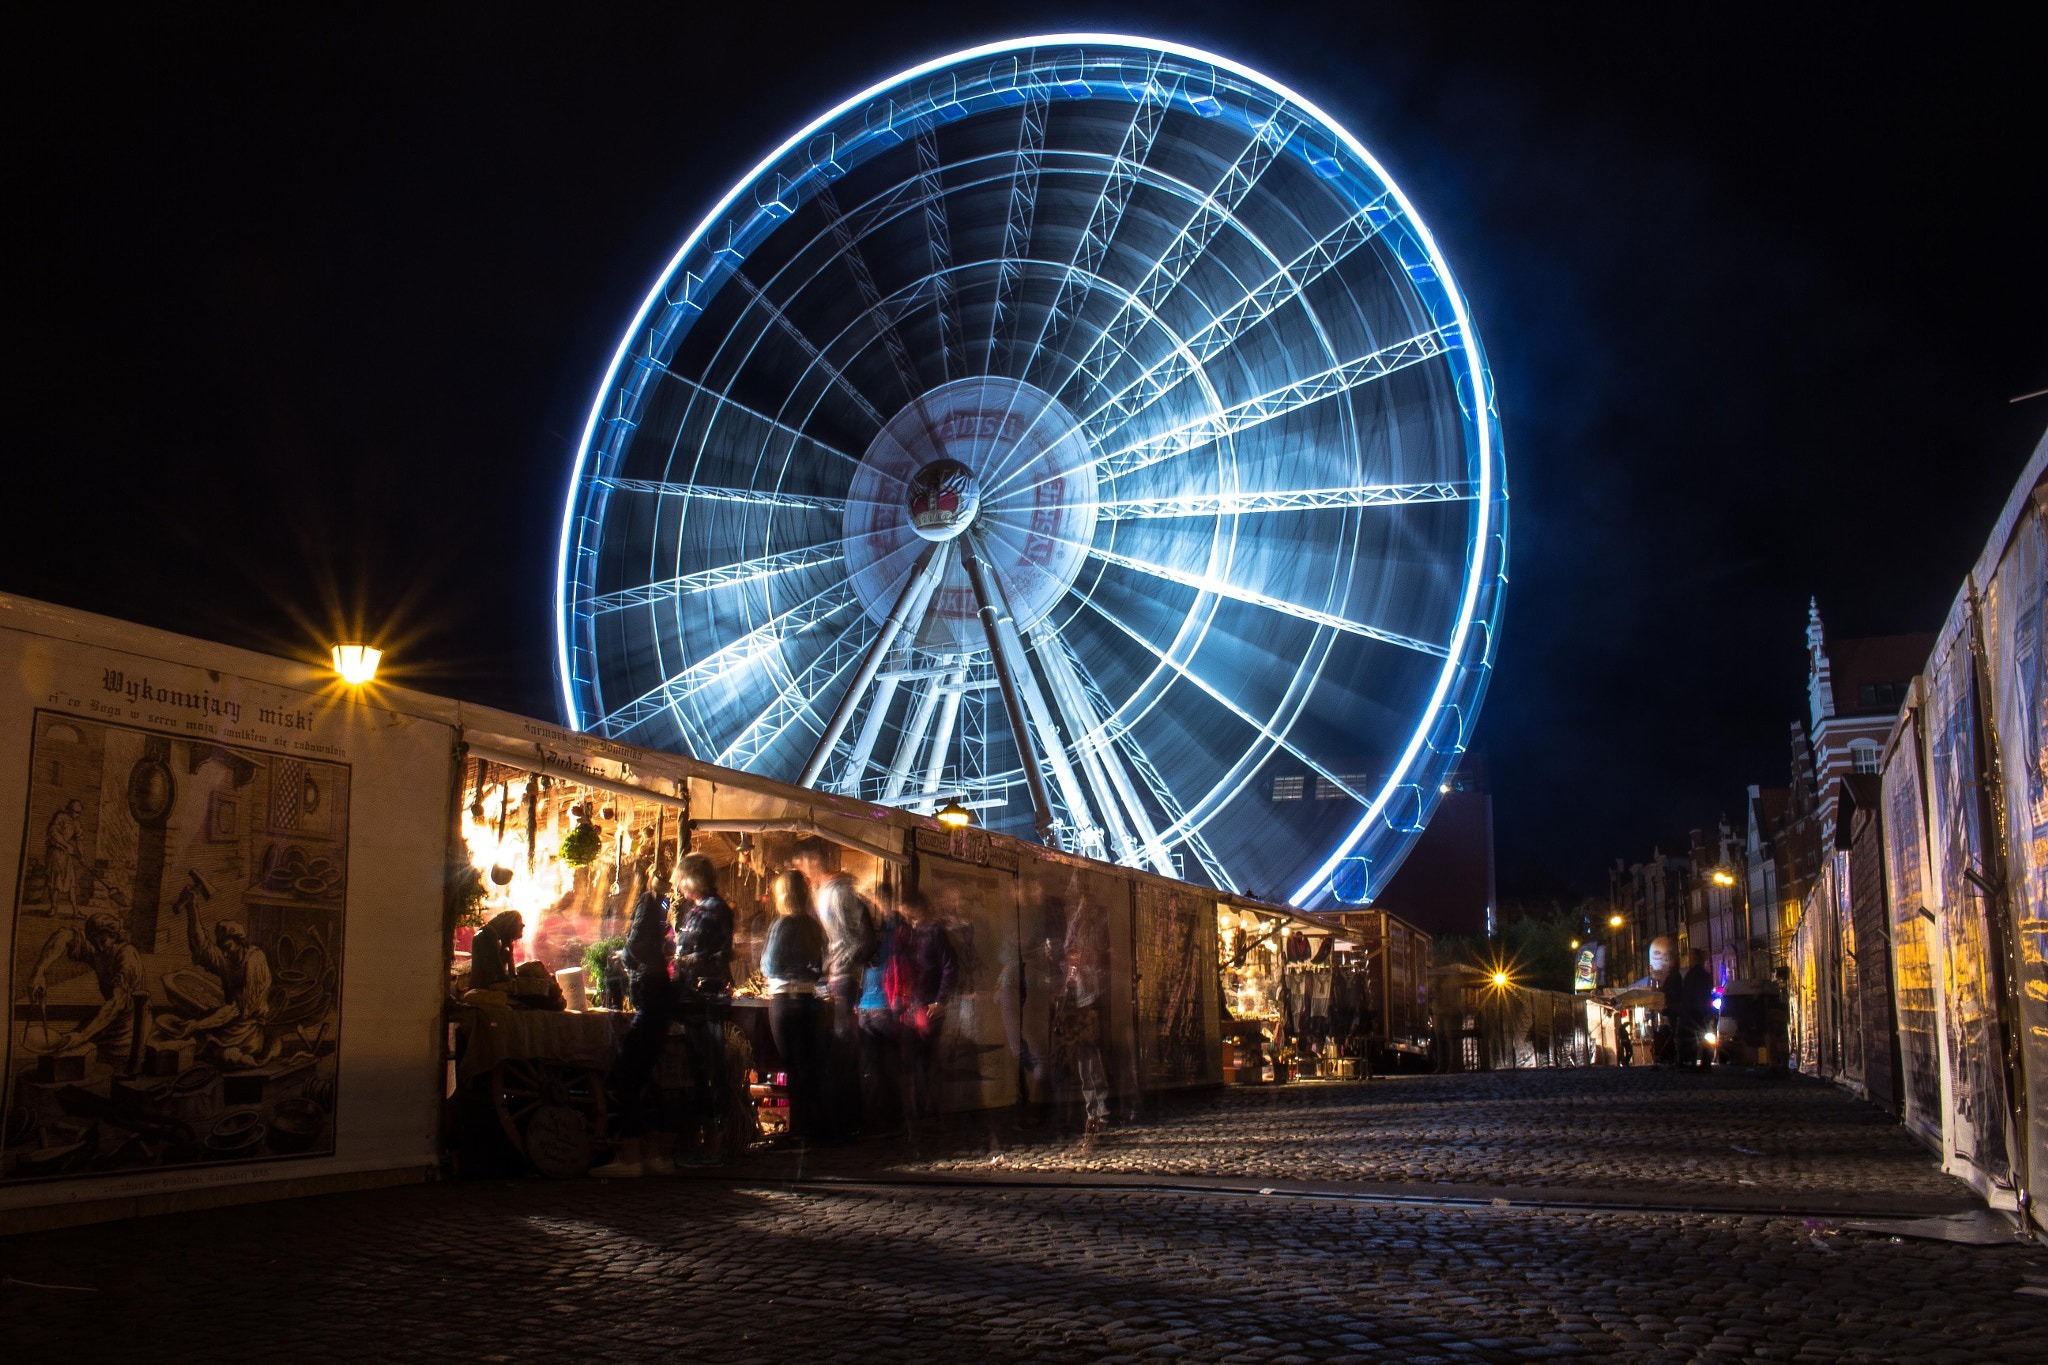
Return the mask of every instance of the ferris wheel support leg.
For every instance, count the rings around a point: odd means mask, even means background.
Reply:
[[[947,750],[956,724],[967,672],[962,668],[950,673],[934,685],[944,689],[940,694],[939,715],[926,763],[922,787],[926,796],[936,795],[943,772]]]
[[[1030,731],[1016,667],[1024,662],[1021,648],[1012,644],[1017,635],[993,584],[993,574],[971,543],[965,553],[965,567],[977,601],[979,617],[990,647],[993,666],[1019,752],[1026,784],[1033,804],[1035,827],[1041,844],[1057,847],[1054,811]],[[1086,810],[1082,804],[1076,814]]]
[[[844,794],[856,796],[891,706],[899,683],[895,677],[885,676],[877,683],[874,696],[850,757],[838,783],[838,789]]]
[[[907,788],[912,770],[931,726],[939,698],[940,682],[934,678],[924,684],[900,737],[881,799],[883,804],[895,804]]]
[[[1078,702],[1070,680],[1058,667],[1065,662],[1056,636],[1042,624],[1031,631],[1031,644],[1045,675],[1053,707],[1068,734],[1073,737],[1082,768],[1120,862],[1136,866],[1143,858],[1117,803],[1102,764],[1102,756],[1087,740],[1095,725],[1091,711]]]
[[[808,787],[814,786],[863,697],[914,608],[927,600],[946,570],[948,545],[934,542],[920,554],[902,591],[830,719],[796,783]]]
[[[1106,737],[1091,744],[1098,720],[1062,641],[1050,631],[1034,631],[1034,641],[1057,700],[1061,702],[1097,790],[1098,799],[1127,850],[1130,863],[1146,862],[1163,875],[1176,876],[1171,858],[1114,749]],[[1119,801],[1129,815],[1135,839],[1121,830],[1117,814]]]

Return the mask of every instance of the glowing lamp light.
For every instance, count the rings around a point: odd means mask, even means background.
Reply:
[[[1578,939],[1573,939],[1570,943],[1571,948],[1575,950],[1581,946],[1581,941]]]
[[[972,822],[971,813],[956,800],[949,800],[935,812],[935,817],[939,823],[951,829],[963,829]]]
[[[1492,979],[1494,986],[1505,988],[1509,983],[1509,976],[1503,971],[1496,971],[1493,975]]]
[[[1624,920],[1620,914],[1611,915],[1608,922],[1611,928],[1618,928],[1622,927]]]
[[[381,658],[381,650],[363,644],[335,644],[331,651],[332,665],[338,675],[350,686],[360,686],[368,683],[375,677]]]
[[[1724,869],[1715,869],[1710,876],[1714,884],[1725,887],[1735,886],[1736,879],[1733,874]]]

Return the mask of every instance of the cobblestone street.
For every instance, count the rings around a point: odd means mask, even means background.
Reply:
[[[2012,1361],[2047,1357],[2048,1285],[2048,1252],[2017,1245],[1975,1247],[1847,1230],[1848,1219],[1969,1209],[1975,1202],[1902,1133],[1855,1100],[1802,1080],[1583,1071],[1419,1078],[1188,1098],[1086,1150],[1053,1134],[962,1123],[917,1161],[878,1147],[761,1157],[712,1179],[444,1183],[269,1204],[0,1240],[0,1335],[11,1359],[100,1358],[139,1350],[154,1360],[1011,1360],[1155,1358],[1464,1360],[1563,1357]]]

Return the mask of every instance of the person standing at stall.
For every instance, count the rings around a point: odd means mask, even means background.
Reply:
[[[940,1048],[947,1009],[959,984],[959,961],[945,924],[922,891],[910,890],[902,894],[901,902],[910,926],[902,963],[907,977],[898,1016],[911,1071],[912,1120],[930,1117],[937,1114]]]
[[[616,1159],[590,1172],[601,1178],[630,1178],[648,1174],[672,1174],[675,1168],[667,1152],[650,1148],[650,1117],[643,1093],[659,1060],[675,1010],[670,981],[665,877],[657,871],[648,875],[633,906],[621,955],[628,977],[628,995],[636,1014],[622,1041],[609,1083],[619,1117],[621,1139]]]
[[[864,1131],[872,1137],[898,1133],[910,1107],[904,1091],[905,1071],[897,1009],[907,976],[901,965],[909,937],[909,926],[897,906],[894,891],[879,883],[874,892],[880,908],[877,921],[877,949],[862,975],[862,987],[857,1010]]]
[[[788,1081],[791,1135],[802,1142],[817,1141],[821,1135],[821,1039],[818,984],[825,971],[826,936],[812,905],[808,882],[795,870],[779,873],[771,884],[777,917],[770,930],[761,969],[769,984],[769,1026]]]
[[[674,980],[677,1015],[682,1023],[692,1063],[696,1105],[702,1130],[704,1159],[715,1162],[723,1158],[726,1115],[730,1101],[724,1035],[731,986],[730,967],[733,945],[733,917],[729,906],[718,893],[715,868],[708,858],[695,853],[685,855],[678,864],[678,883],[685,903],[678,924]]]
[[[875,956],[877,932],[875,917],[849,874],[834,867],[833,847],[821,838],[808,837],[796,844],[791,863],[807,883],[827,943],[823,977],[819,986],[820,1007],[828,1037],[824,1045],[825,1136],[840,1140],[851,1137],[860,1125],[860,1068],[857,1012],[865,969]]]

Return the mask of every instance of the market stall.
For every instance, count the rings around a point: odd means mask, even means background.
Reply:
[[[1249,1084],[1312,1078],[1357,1076],[1364,1051],[1370,1000],[1366,952],[1322,922],[1258,903],[1227,899],[1216,903],[1218,962],[1225,1012],[1225,1080]]]

